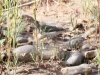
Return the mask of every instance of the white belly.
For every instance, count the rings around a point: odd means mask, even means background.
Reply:
[[[56,32],[51,32],[40,34],[37,36],[40,38],[48,37],[52,38],[62,33],[64,31],[57,31],[59,32],[54,31]]]
[[[56,31],[54,32],[45,33],[44,35],[48,37],[54,37],[62,33],[62,31],[58,31],[57,33]]]

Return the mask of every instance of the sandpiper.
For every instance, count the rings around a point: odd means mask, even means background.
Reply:
[[[36,21],[36,27],[37,27],[39,32],[38,37],[40,39],[47,37],[48,38],[53,38],[60,34],[61,34],[69,29],[64,29],[59,27],[47,25],[40,25],[38,21]]]

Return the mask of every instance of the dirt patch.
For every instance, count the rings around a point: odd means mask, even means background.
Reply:
[[[72,32],[71,34],[71,32],[65,33],[65,35],[63,36],[70,38],[76,36],[77,36],[77,31],[80,34],[85,32],[86,30],[85,25],[89,24],[88,23],[87,17],[86,19],[83,13],[84,12],[83,10],[82,1],[80,0],[78,1],[74,0],[72,1],[68,0],[64,0],[59,4],[50,0],[48,7],[46,3],[47,2],[42,3],[42,5],[40,5],[37,9],[36,18],[40,23],[44,22],[42,23],[47,23],[48,25],[51,24],[49,25],[65,28],[69,28],[70,31],[74,29],[75,28],[79,30],[76,30],[76,33]],[[43,62],[43,60],[39,62],[40,64],[38,68],[37,65],[39,64],[32,62],[25,63],[18,65],[18,73],[19,73],[23,75],[64,75],[61,72],[61,68],[65,67],[65,65],[61,65],[59,62],[62,60],[55,60],[49,59],[51,60],[44,60]],[[22,12],[19,12],[19,16],[21,14],[26,14],[31,16],[34,17],[34,14],[33,9],[34,5],[29,5],[31,6],[27,6],[20,8],[22,9],[18,9]],[[34,27],[28,26],[26,29],[25,33],[22,34],[26,34],[26,36],[22,36],[26,38],[29,37],[28,39],[32,39],[30,40],[33,41],[33,35],[31,30],[30,32],[30,28],[34,29]],[[89,39],[91,37],[91,38],[93,37],[93,41],[92,45],[93,44],[95,43],[94,38],[95,36],[90,37],[89,35]],[[27,2],[30,0],[25,0],[25,2],[22,0],[21,2],[22,4]],[[15,70],[15,67],[10,67],[11,69],[12,72],[14,68]],[[4,47],[0,47],[1,51],[2,51]],[[71,20],[73,19],[73,26]],[[5,73],[7,69],[3,68],[5,71]],[[86,43],[89,43],[89,41],[86,41]],[[31,24],[27,22],[26,24],[30,24],[29,25]],[[58,44],[56,45],[61,46],[63,45],[59,45]],[[20,72],[19,70],[21,69],[21,73]],[[28,43],[30,43],[29,41]],[[1,65],[0,67],[2,67]]]

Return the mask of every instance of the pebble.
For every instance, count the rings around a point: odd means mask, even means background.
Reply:
[[[44,50],[42,53],[43,59],[47,59],[45,60],[50,59],[56,59],[60,58],[60,59],[64,57],[65,53],[65,51],[64,51],[53,49],[49,50]]]
[[[20,73],[25,72],[25,69],[23,68],[19,68],[21,69],[17,69],[16,72],[16,74]],[[14,75],[15,71],[15,70],[13,70],[9,72],[10,75]]]
[[[95,63],[90,63],[90,67],[93,69],[98,69],[98,63],[94,62]]]
[[[88,44],[84,44],[82,47],[82,51],[86,51],[90,50],[90,45]]]
[[[69,52],[66,57],[65,60],[66,64],[71,66],[75,66],[81,64],[81,63],[83,59],[83,54],[79,52],[75,51],[71,51],[73,52]]]
[[[16,42],[21,43],[27,43],[28,42],[28,38],[22,37],[17,37],[16,40]]]
[[[25,46],[21,46],[13,50],[13,54],[16,54],[18,57],[20,62],[21,61],[28,61],[26,62],[31,61],[32,61],[32,58],[30,56],[31,52],[34,56],[35,58],[36,54],[36,50],[35,45],[23,45]],[[39,48],[38,56],[40,57],[44,60],[51,59],[62,58],[63,57],[65,52],[61,50],[57,50],[54,48],[49,48],[43,49]]]
[[[84,57],[87,58],[94,58],[95,57],[97,52],[99,51],[97,50],[90,50],[92,51],[87,51],[83,53]]]
[[[91,75],[92,71],[92,70],[91,66],[90,68],[88,64],[82,64],[78,66],[66,67],[61,69],[61,71],[63,74],[64,75],[75,75],[82,74]]]
[[[30,57],[31,52],[35,57],[35,50],[36,50],[34,46],[32,45],[23,45],[25,46],[21,46],[17,48],[12,51],[15,56],[17,56],[18,60],[19,61],[28,62],[33,60],[31,56]]]
[[[20,53],[29,53],[35,50],[36,49],[32,46],[34,45],[23,45],[25,46],[21,46],[13,50],[13,53],[17,54]]]

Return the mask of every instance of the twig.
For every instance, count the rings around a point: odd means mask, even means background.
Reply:
[[[55,3],[59,5],[60,3],[54,0],[53,0]]]
[[[3,64],[1,63],[2,66],[1,69],[0,75],[2,75],[3,71]]]
[[[49,1],[47,0],[47,11],[49,11]]]
[[[100,0],[96,0],[98,1],[98,7],[99,19],[99,44],[100,42]]]
[[[34,3],[34,2],[37,1],[36,2],[40,0],[36,0],[35,1],[28,2],[28,3],[23,4],[16,7],[15,6],[9,9],[19,8],[25,6],[30,5]],[[8,9],[4,9],[3,12],[6,11],[8,11]]]

